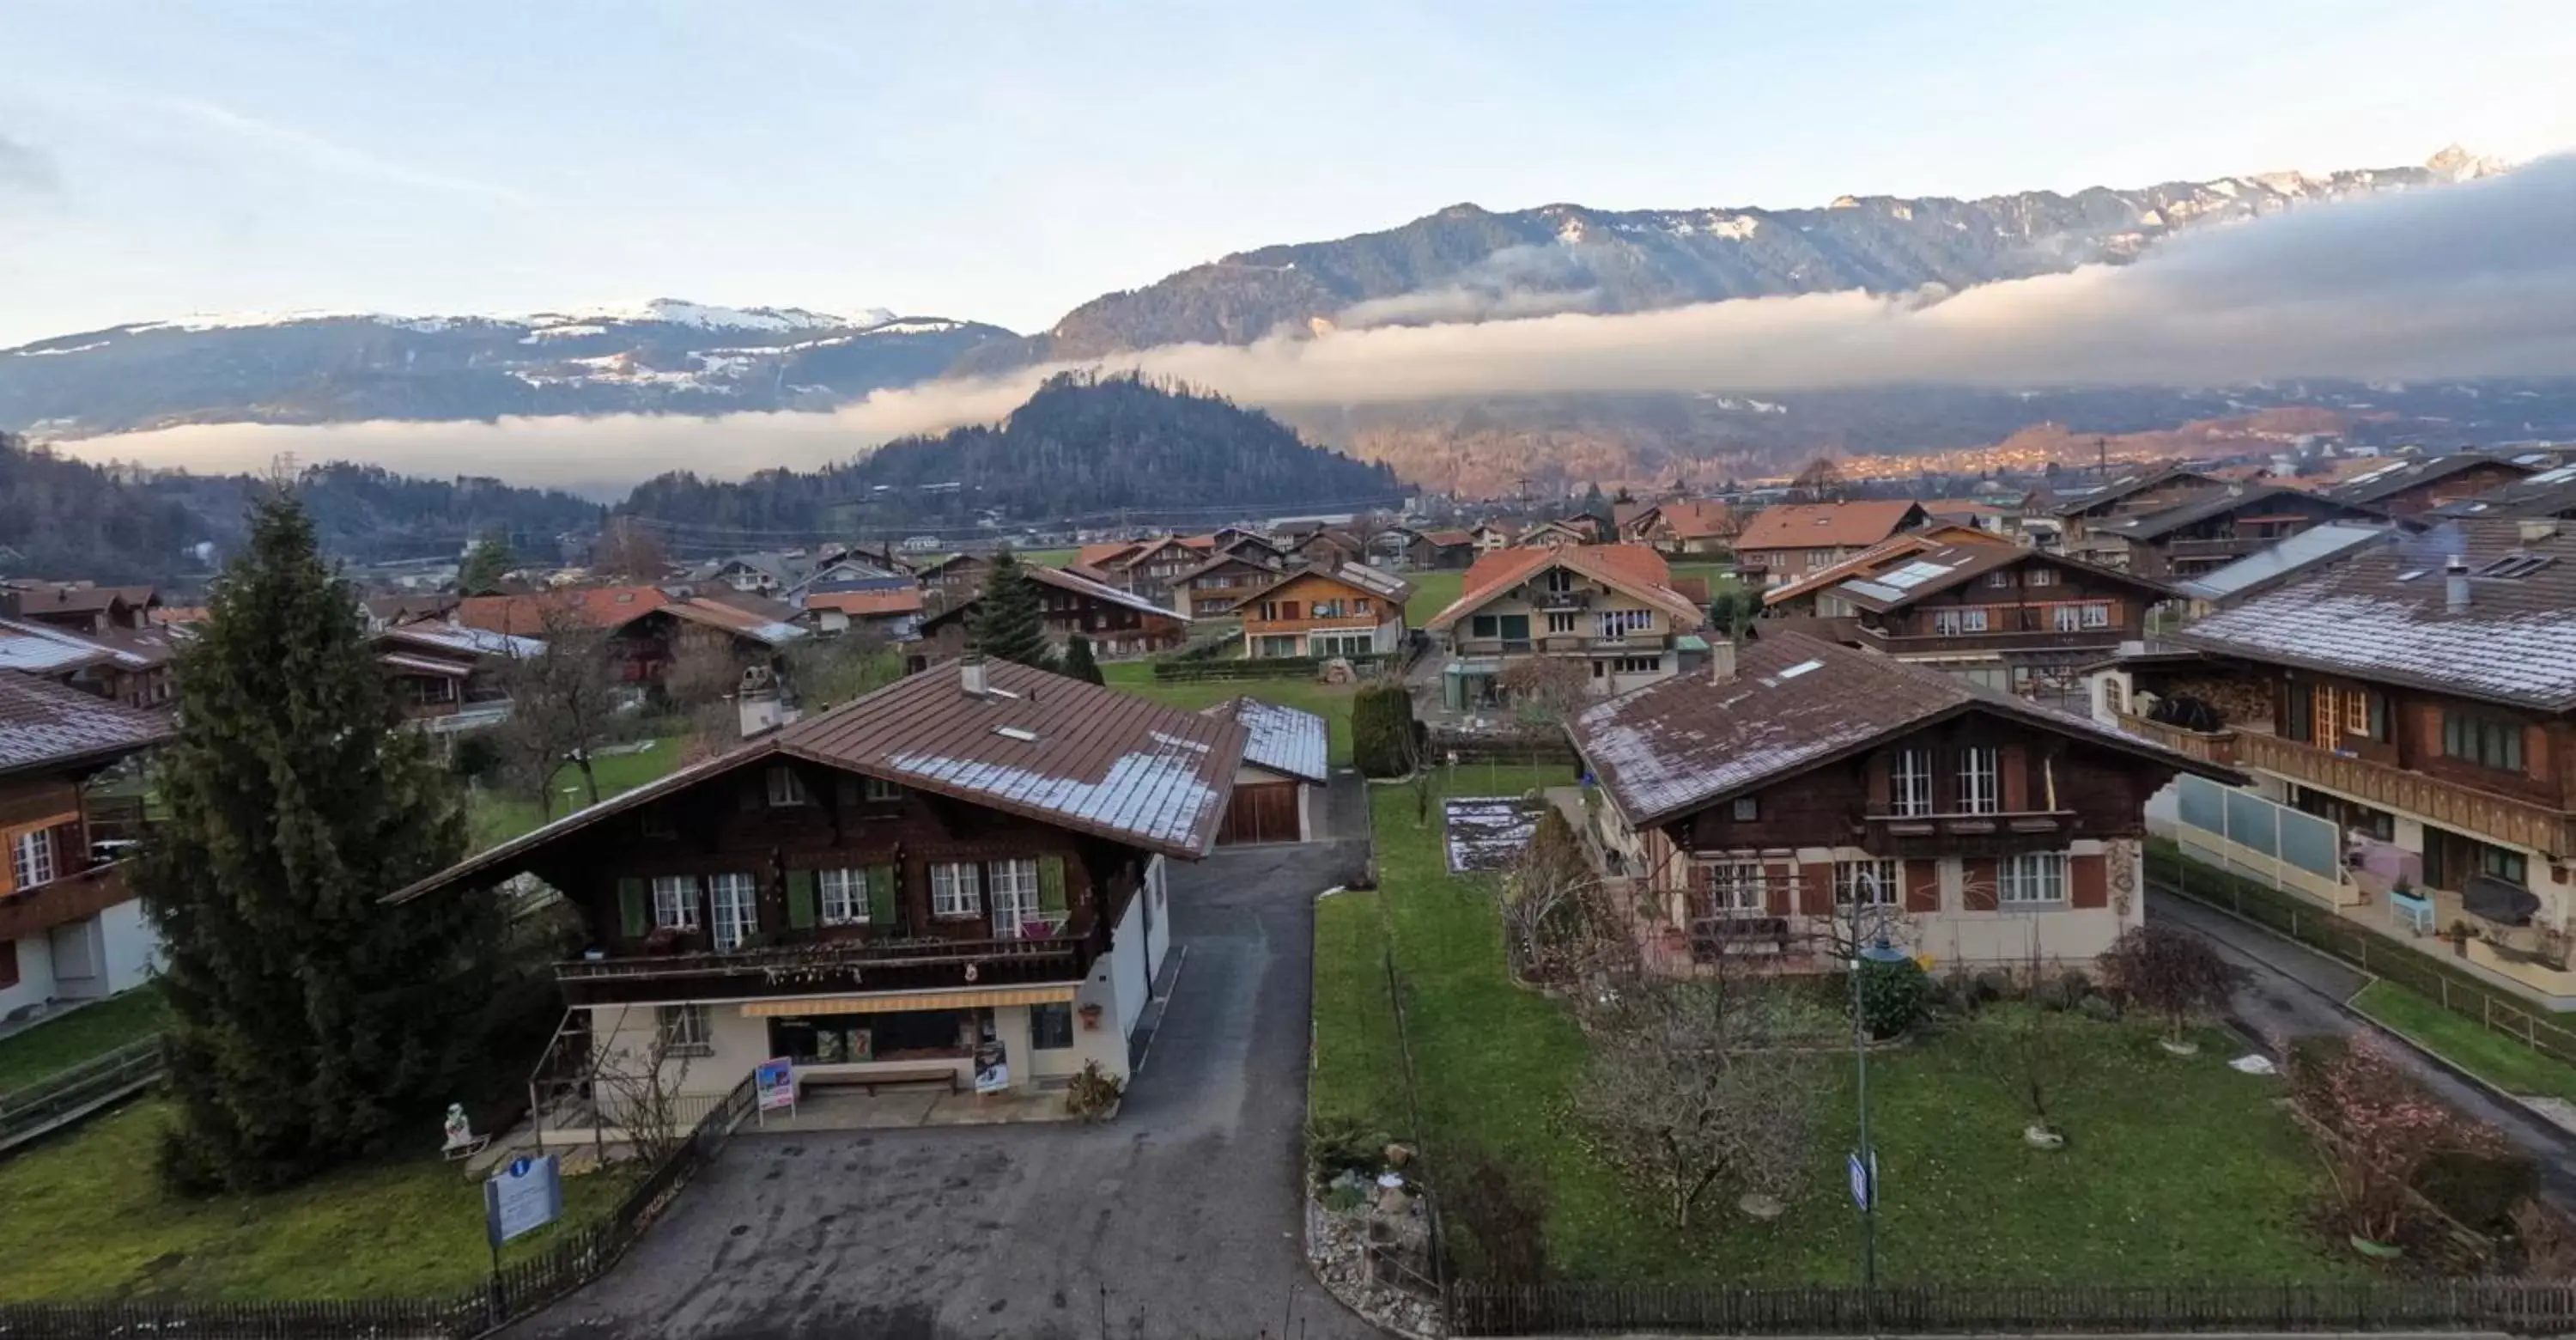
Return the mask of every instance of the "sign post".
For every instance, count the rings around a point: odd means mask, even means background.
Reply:
[[[563,1206],[559,1159],[554,1153],[537,1156],[520,1155],[498,1169],[484,1183],[487,1237],[493,1274],[491,1301],[494,1325],[498,1325],[503,1309],[501,1276],[501,1246],[511,1240],[558,1220]]]
[[[792,1058],[780,1057],[761,1062],[755,1069],[756,1114],[764,1126],[766,1112],[783,1108],[792,1119],[797,1101]]]

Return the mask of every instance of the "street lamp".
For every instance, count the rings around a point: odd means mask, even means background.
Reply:
[[[1868,1089],[1867,1030],[1863,1007],[1862,978],[1865,965],[1905,962],[1910,956],[1890,945],[1883,925],[1873,943],[1857,948],[1851,965],[1853,1021],[1858,1113],[1858,1147],[1848,1160],[1852,1193],[1864,1217],[1863,1290],[1874,1290],[1876,1269],[1875,1211],[1878,1200],[1878,1169],[1871,1139]],[[1876,897],[1875,880],[1864,875],[1856,895]]]

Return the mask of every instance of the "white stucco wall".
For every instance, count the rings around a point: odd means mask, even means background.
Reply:
[[[50,948],[45,936],[30,936],[10,943],[9,948],[0,951],[14,953],[17,972],[16,984],[0,990],[0,1020],[5,1020],[45,1003],[54,998],[55,986]]]
[[[1170,947],[1170,914],[1168,892],[1168,869],[1165,857],[1157,855],[1147,865],[1142,897],[1150,899],[1146,940],[1146,972],[1158,978]]]
[[[145,984],[161,962],[161,945],[138,898],[106,908],[99,916],[104,942],[106,988],[110,994],[119,993]]]
[[[1148,895],[1131,898],[1113,936],[1111,952],[1105,961],[1110,970],[1118,1033],[1122,1038],[1132,1034],[1149,996],[1150,976],[1145,929]]]

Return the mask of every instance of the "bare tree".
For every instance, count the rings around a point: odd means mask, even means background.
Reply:
[[[611,519],[594,548],[593,565],[603,573],[638,582],[658,582],[670,573],[668,555],[658,536],[634,518],[621,516]]]
[[[836,637],[809,637],[787,646],[785,679],[800,701],[815,711],[848,702],[902,678],[902,662],[883,633],[873,629],[855,627]]]
[[[1812,1118],[1825,1084],[1817,1055],[1779,1044],[1785,1005],[1773,987],[1721,953],[1706,978],[1683,980],[1627,973],[1579,994],[1580,1005],[1594,1051],[1580,1104],[1590,1121],[1659,1192],[1675,1231],[1687,1230],[1709,1189],[1722,1183],[1783,1202],[1791,1198],[1808,1161]]]
[[[2034,929],[2024,971],[2029,991],[2023,1006],[2005,1022],[1996,1039],[2003,1056],[1994,1073],[2003,1078],[2030,1118],[2024,1137],[2032,1144],[2053,1147],[2064,1141],[2051,1116],[2050,1101],[2059,1088],[2064,1074],[2060,1011],[2049,1008],[2043,997],[2043,985],[2054,975],[2040,952],[2038,938]]]
[[[1825,503],[1840,501],[1844,490],[1844,480],[1838,466],[1830,457],[1820,456],[1801,469],[1791,482],[1789,497],[1796,502]]]
[[[614,1127],[624,1131],[639,1160],[657,1166],[688,1134],[680,1093],[696,1046],[653,1006],[624,1006],[618,1011],[619,1030],[595,1052],[589,1079],[598,1128]],[[631,1010],[656,1009],[650,1028],[629,1030],[625,1026]],[[641,1033],[641,1043],[616,1044]]]
[[[1506,694],[1522,727],[1534,734],[1552,734],[1584,706],[1590,695],[1590,676],[1586,661],[1570,657],[1550,656],[1527,656],[1509,662],[1497,677],[1496,686]]]
[[[1528,841],[1501,879],[1501,912],[1509,943],[1509,958],[1514,971],[1526,981],[1563,979],[1590,957],[1601,919],[1597,899],[1601,886],[1573,828],[1561,810],[1549,804]]]
[[[2207,942],[2165,922],[2148,922],[2125,931],[2098,962],[2105,982],[2114,994],[2156,1012],[2166,1021],[2168,1049],[2180,1051],[2187,1045],[2186,1032],[2194,1019],[2224,1007],[2234,982],[2234,972]]]
[[[552,778],[567,758],[579,767],[592,805],[600,799],[590,754],[609,738],[618,706],[611,640],[606,631],[585,619],[569,602],[537,596],[542,649],[513,658],[502,674],[513,706],[501,739],[518,770],[533,782],[544,817],[552,819]]]

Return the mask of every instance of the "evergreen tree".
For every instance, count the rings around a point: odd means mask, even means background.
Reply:
[[[1045,636],[1037,584],[1007,549],[996,557],[970,626],[970,646],[990,659],[1011,661],[1041,669],[1054,669],[1056,657]]]
[[[1076,634],[1071,637],[1063,658],[1061,672],[1069,677],[1097,685],[1105,685],[1105,678],[1095,658],[1091,641],[1083,635]]]
[[[496,593],[515,560],[501,532],[488,533],[471,547],[460,566],[458,581],[459,593],[470,596]]]
[[[433,1140],[439,1114],[478,1074],[497,982],[499,914],[489,899],[445,896],[389,907],[380,897],[463,856],[467,834],[456,784],[429,756],[424,735],[403,728],[361,627],[352,590],[323,564],[310,518],[282,488],[255,504],[247,547],[212,588],[210,619],[178,655],[179,727],[156,782],[170,816],[144,850],[134,879],[168,956],[160,974],[175,1017],[165,1048],[178,1117],[162,1149],[163,1174],[181,1191],[250,1190],[286,1185],[343,1160],[382,1152],[405,1134]]]

